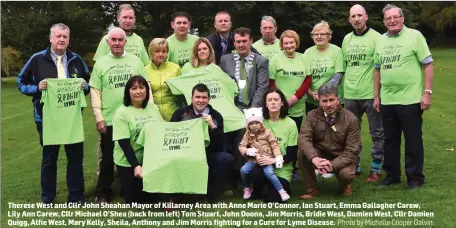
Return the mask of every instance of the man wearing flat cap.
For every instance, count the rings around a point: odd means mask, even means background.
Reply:
[[[356,116],[341,106],[337,86],[330,83],[326,83],[318,89],[319,107],[309,112],[304,125],[301,129],[298,139],[298,159],[304,182],[304,186],[305,194],[299,197],[301,199],[309,199],[319,195],[319,189],[317,185],[316,173],[323,174],[333,173],[340,182],[344,195],[352,195],[351,183],[355,176],[356,165],[359,153],[360,143],[360,133],[359,124]]]

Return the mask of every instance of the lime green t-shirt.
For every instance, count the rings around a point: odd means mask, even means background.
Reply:
[[[158,193],[182,193],[207,194],[208,170],[205,148],[210,142],[207,123],[201,118],[197,118],[191,120],[179,122],[152,122],[145,124],[138,138],[137,143],[144,146],[143,177],[143,190],[147,192]]]
[[[118,108],[114,116],[112,121],[113,125],[113,141],[115,141],[114,156],[114,163],[120,166],[127,167],[131,167],[131,165],[128,161],[123,150],[119,145],[118,140],[130,138],[130,143],[135,153],[137,160],[141,165],[143,161],[143,147],[136,142],[141,130],[145,124],[152,121],[157,122],[162,122],[164,121],[162,117],[159,112],[158,108],[154,103],[149,102],[145,109],[139,109],[132,106],[127,107],[123,105]]]
[[[188,33],[188,37],[186,41],[182,42],[176,39],[175,34],[173,34],[167,38],[169,48],[168,57],[168,61],[173,62],[177,64],[181,67],[191,59],[193,47],[194,44],[199,37]]]
[[[149,57],[147,52],[142,38],[133,32],[131,36],[127,36],[127,42],[125,47],[125,51],[128,53],[134,54],[136,56],[140,58],[144,65],[146,65],[150,62]],[[110,53],[110,49],[106,41],[108,37],[109,36],[105,35],[100,42],[93,58],[94,61],[97,61]]]
[[[280,40],[276,38],[273,44],[265,44],[263,41],[263,39],[261,39],[257,41],[252,45],[260,54],[264,56],[268,59],[271,60],[272,57],[276,54],[282,52],[280,46]]]
[[[374,57],[374,63],[380,65],[381,85],[380,95],[382,104],[387,105],[399,104],[404,105],[420,103],[423,91],[423,78],[422,61],[431,55],[429,48],[423,35],[418,31],[404,26],[403,31],[397,36],[393,37],[389,37],[385,34],[381,36],[377,44],[376,53]]]
[[[269,65],[269,71],[270,79],[275,80],[275,84],[284,94],[287,100],[296,93],[296,92],[301,86],[305,79],[307,75],[311,75],[311,68],[309,62],[304,59],[301,53],[296,52],[294,58],[289,58],[282,52],[277,54],[270,60]],[[297,103],[290,107],[288,112],[289,116],[295,117],[304,116],[305,106],[304,98],[297,101]]]
[[[376,42],[381,35],[376,31],[370,28],[368,32],[361,36],[356,35],[352,32],[346,35],[342,44],[342,48],[346,65],[344,80],[344,97],[348,99],[374,99],[374,61],[373,59],[375,51],[375,46]]]
[[[108,54],[97,61],[94,66],[89,83],[90,86],[101,91],[102,107],[102,114],[105,121],[108,126],[112,125],[111,121],[116,109],[123,103],[124,89],[126,83],[132,76],[137,75],[145,76],[143,62],[137,57],[135,55],[129,54],[119,58],[115,58],[109,54]]]
[[[317,50],[317,46],[315,45],[311,47],[306,50],[303,56],[306,61],[310,61],[312,77],[312,81],[311,90],[315,92],[318,91],[319,87],[320,87],[331,79],[334,73],[340,72],[344,72],[344,61],[343,56],[342,49],[333,44],[329,44],[328,49],[321,53]],[[339,88],[339,96],[343,102],[343,80]],[[308,102],[316,105],[317,103],[312,97],[306,96],[306,102]]]
[[[224,72],[220,68],[220,67],[214,64],[210,64],[210,65],[198,68],[188,74],[184,74],[176,78],[170,79],[166,82],[174,95],[184,94],[188,104],[191,104],[192,89],[196,84],[203,83],[210,89],[210,103],[213,108],[219,112],[220,112],[224,120],[224,132],[231,132],[245,127],[246,126],[244,114],[234,105],[234,100],[238,93],[238,88],[235,82]]]
[[[279,144],[280,150],[283,156],[285,156],[287,152],[287,147],[292,146],[296,146],[297,144],[298,131],[295,123],[291,118],[286,117],[276,122],[273,122],[268,119],[265,119],[264,122],[265,127],[271,131],[277,140]],[[282,168],[278,169],[275,168],[274,172],[278,176],[287,180],[291,182],[293,169],[291,161],[290,163],[285,163]]]
[[[42,91],[41,103],[44,103],[43,110],[43,145],[61,145],[78,143],[84,141],[84,134],[81,108],[86,106],[86,102],[83,90],[81,86],[83,79],[79,78],[57,79],[50,78],[46,79],[47,85],[47,89]]]

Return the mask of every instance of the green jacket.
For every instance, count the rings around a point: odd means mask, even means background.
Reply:
[[[180,75],[181,71],[179,65],[168,61],[162,63],[159,68],[152,62],[145,66],[145,70],[146,74],[145,77],[148,81],[151,87],[153,95],[154,103],[158,106],[160,113],[165,121],[169,121],[171,118],[174,112],[178,107],[176,103],[176,99],[169,89],[166,83],[168,79],[176,77]]]

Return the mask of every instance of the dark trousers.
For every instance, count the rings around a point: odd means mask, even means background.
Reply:
[[[68,202],[75,202],[84,200],[84,188],[83,165],[83,142],[79,142],[81,143],[69,144],[64,145],[65,150],[67,157],[67,172],[66,176],[68,192]],[[59,153],[60,145],[51,145],[43,146],[42,123],[36,123],[39,136],[40,143],[43,149],[42,165],[41,166],[41,198],[43,202],[50,203],[55,199],[56,195],[57,165],[57,161]]]
[[[232,168],[234,161],[234,157],[230,154],[226,152],[211,152],[207,154],[207,161],[209,169],[208,179],[207,194],[207,198],[210,200],[215,200],[219,196],[223,189],[224,184],[231,179],[231,174]]]
[[[114,173],[114,164],[113,157],[114,143],[112,137],[113,130],[112,126],[107,126],[107,131],[105,134],[101,134],[101,143],[102,159],[100,165],[100,169],[99,176],[96,188],[96,198],[110,199],[112,193],[111,186],[113,181]]]
[[[297,117],[293,117],[289,116],[296,124],[296,126],[299,134],[299,132],[302,124],[303,118],[303,116]]]
[[[371,167],[371,171],[375,172],[380,173],[380,166],[383,160],[383,154],[384,134],[383,130],[381,113],[374,110],[373,105],[373,99],[355,100],[349,99],[345,99],[345,108],[350,111],[357,116],[361,128],[362,117],[365,112],[368,120],[369,130],[373,144],[371,151],[372,161]],[[360,157],[362,153],[362,144],[360,148],[360,152],[361,150]]]
[[[229,152],[234,158],[234,162],[232,166],[232,181],[234,186],[237,186],[237,184],[240,180],[240,170],[244,163],[245,163],[245,159],[244,158],[239,151],[239,144],[242,140],[243,136],[245,133],[246,129],[240,129],[235,131],[226,133],[225,134],[226,143],[225,143],[228,154]]]
[[[308,103],[310,102],[305,102],[306,111],[306,115],[311,111],[318,108],[319,107],[318,104]]]
[[[252,199],[262,199],[266,202],[282,202],[280,195],[274,187],[270,181],[269,181],[264,173],[263,168],[258,166],[251,170],[249,179],[252,180],[253,186]],[[284,190],[291,196],[291,192],[290,183],[286,180],[278,176],[278,178]]]
[[[134,168],[130,167],[117,166],[117,172],[118,172],[121,183],[121,187],[123,191],[122,195],[125,201],[125,203],[130,204],[134,202],[138,203],[143,201],[142,200],[143,193],[142,191],[143,187],[142,180],[134,176]]]
[[[422,111],[419,102],[418,104],[404,105],[381,105],[381,112],[385,138],[384,149],[384,157],[383,168],[387,174],[387,178],[400,179],[401,174],[400,159],[401,154],[400,149],[402,132],[404,133],[405,143],[405,170],[408,182],[424,182],[425,178],[423,174],[424,154],[422,135]]]

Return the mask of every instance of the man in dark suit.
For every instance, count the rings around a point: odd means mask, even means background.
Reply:
[[[236,53],[227,54],[221,57],[220,64],[221,69],[226,73],[237,83],[239,91],[239,96],[235,98],[235,105],[241,110],[252,107],[262,107],[265,92],[268,88],[269,78],[269,64],[268,59],[251,50],[252,43],[253,43],[250,29],[242,27],[234,30],[234,45],[236,49]],[[234,184],[239,180],[239,171],[243,163],[243,159],[239,152],[238,146],[245,132],[245,129],[241,129],[236,131],[230,132],[225,134],[227,141],[227,149],[232,153],[235,158],[235,161],[233,169],[235,175]]]
[[[233,40],[234,33],[230,32],[231,26],[231,18],[229,14],[225,11],[221,11],[215,15],[214,28],[215,26],[216,31],[207,37],[213,47],[215,54],[216,59],[216,63],[219,64],[221,56],[232,53],[235,49],[234,44],[234,38]]]

